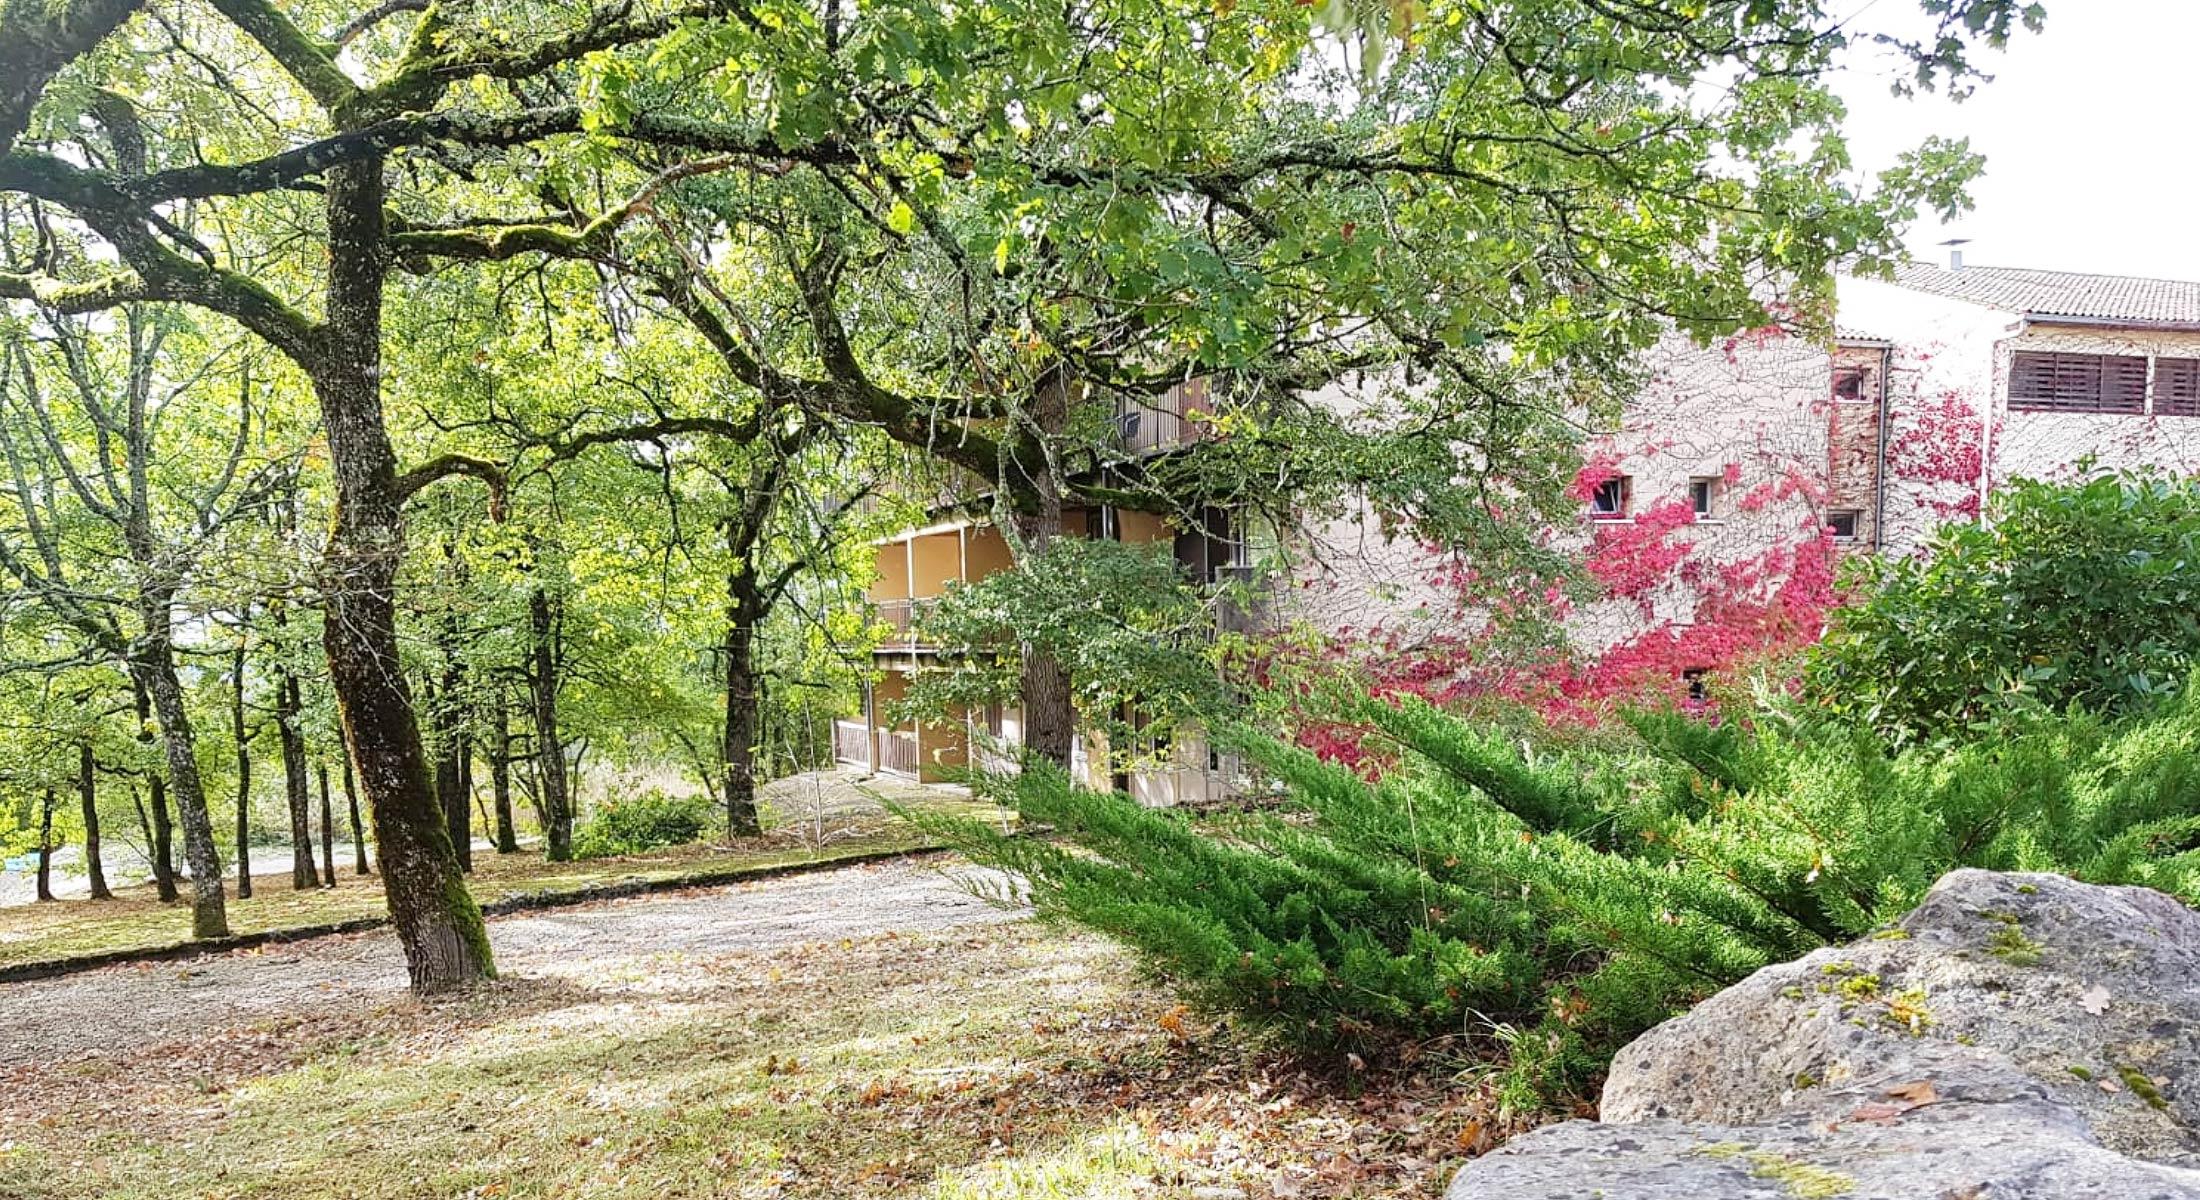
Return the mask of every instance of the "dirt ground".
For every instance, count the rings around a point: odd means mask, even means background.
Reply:
[[[892,932],[919,932],[1014,919],[959,887],[960,876],[916,863],[895,863],[490,919],[491,943],[503,973],[553,979],[571,974],[582,963],[593,974],[680,954],[721,954]],[[204,1038],[278,1017],[292,1019],[354,1010],[403,997],[408,983],[395,933],[380,930],[176,962],[108,968],[50,980],[0,986],[0,1069],[187,1038]]]
[[[0,987],[0,1195],[12,1200],[456,1200],[1302,1200],[1310,1196],[1434,1200],[1456,1162],[1495,1141],[1490,1092],[1442,1065],[1362,1064],[1347,1076],[1283,1056],[1230,1025],[1196,1017],[1104,937],[1040,924],[969,894],[1002,878],[939,858],[878,864],[491,919],[502,981],[435,1004],[410,1000],[394,935],[381,931]]]

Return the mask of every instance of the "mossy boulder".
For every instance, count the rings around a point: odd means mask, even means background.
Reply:
[[[2150,889],[2086,885],[2063,877],[1961,870],[1944,877],[1892,937],[1878,936],[1766,969],[1636,1040],[1615,1059],[1598,1122],[1570,1122],[1519,1139],[1460,1171],[1449,1197],[1543,1198],[1945,1197],[2200,1198],[2200,1031],[2200,914]]]

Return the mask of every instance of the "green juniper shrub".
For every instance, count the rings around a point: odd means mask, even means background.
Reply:
[[[1901,738],[1954,736],[2041,711],[2059,711],[2072,704],[2112,715],[2141,711],[2176,689],[2200,661],[2200,480],[2124,472],[2065,484],[2018,480],[1996,493],[1986,520],[1943,527],[1922,557],[1857,556],[1851,585],[1862,599],[1832,613],[1826,637],[1809,655],[1804,679],[1807,695],[1827,710],[1864,720]]]
[[[574,855],[583,859],[614,857],[696,842],[713,823],[715,810],[705,797],[673,797],[653,788],[630,795],[612,798],[601,803],[574,834]]]
[[[1379,1053],[1443,1038],[1507,1060],[1506,1096],[1521,1106],[1584,1095],[1613,1050],[1646,1028],[1765,965],[1888,927],[1951,867],[2058,870],[2098,881],[2143,883],[2200,899],[2200,696],[2118,724],[2080,715],[2043,718],[2025,730],[1974,745],[1893,747],[1867,725],[1782,709],[1719,727],[1671,714],[1634,713],[1630,741],[1572,744],[1560,753],[1486,732],[1418,701],[1366,702],[1357,716],[1394,737],[1404,752],[1374,781],[1275,741],[1239,739],[1288,801],[1279,809],[1202,819],[1078,787],[1043,763],[980,784],[1054,838],[1011,838],[982,823],[918,816],[978,861],[1014,872],[1041,914],[1097,928],[1123,941],[1192,998],[1318,1053]]]

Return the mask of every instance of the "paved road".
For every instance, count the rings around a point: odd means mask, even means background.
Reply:
[[[554,979],[631,968],[646,971],[650,960],[667,954],[716,955],[885,933],[923,931],[1015,919],[1016,914],[988,905],[959,886],[976,875],[968,867],[951,874],[930,863],[898,862],[491,919],[490,934],[501,972]],[[367,934],[309,940],[245,952],[143,966],[120,966],[44,981],[0,985],[0,1067],[117,1051],[251,1025],[278,1017],[306,1017],[381,1003],[403,996],[408,982],[395,934],[382,930]]]

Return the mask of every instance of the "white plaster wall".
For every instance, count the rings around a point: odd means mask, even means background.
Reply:
[[[2200,332],[2120,330],[2035,323],[1997,345],[1994,361],[2003,418],[1990,461],[1995,483],[2018,477],[2059,478],[2072,474],[2078,461],[2090,455],[2100,470],[2150,466],[2181,474],[2200,472],[2200,417],[2123,414],[2087,414],[2008,411],[2006,396],[2011,357],[2017,350],[2200,358]]]
[[[1633,481],[1631,511],[1639,520],[1660,505],[1686,504],[1691,477],[1720,476],[1724,481],[1713,520],[1686,525],[1669,536],[1672,543],[1690,547],[1689,561],[1707,573],[1811,536],[1817,527],[1828,460],[1827,413],[1831,392],[1831,365],[1826,347],[1801,338],[1770,331],[1738,335],[1704,347],[1677,335],[1666,337],[1645,356],[1648,376],[1638,396],[1626,406],[1620,426],[1588,448],[1593,461],[1599,453],[1618,453],[1615,467]],[[1586,607],[1570,622],[1578,646],[1595,652],[1658,625],[1691,623],[1705,591],[1677,571],[1643,600],[1611,599]],[[1596,528],[1584,515],[1582,526],[1570,533],[1576,546],[1595,536],[1625,537],[1621,527]]]
[[[1888,446],[1881,549],[1894,555],[1914,552],[1935,528],[1975,508],[1981,484],[1976,477],[1959,481],[1931,477],[1941,472],[1924,464],[1967,449],[1974,453],[2002,408],[1995,345],[2022,325],[2016,314],[1914,291],[1880,281],[1844,277],[1839,283],[1840,324],[1891,344],[1888,377]]]
[[[2151,466],[2178,473],[2200,472],[2200,418],[2130,414],[2092,414],[2010,411],[2007,392],[2013,353],[2027,351],[2200,357],[2200,333],[2125,329],[2025,321],[2020,314],[1906,289],[1876,280],[1842,279],[1839,294],[1842,324],[1893,343],[1890,379],[1890,453],[1886,546],[1892,552],[1914,552],[1937,525],[1975,513],[1982,492],[2016,477],[2065,478],[2088,456],[2100,470]],[[1959,406],[1970,409],[1971,443],[1985,439],[1983,476],[1966,484],[1920,477],[1915,468],[1923,451],[1955,448],[1947,416]]]

